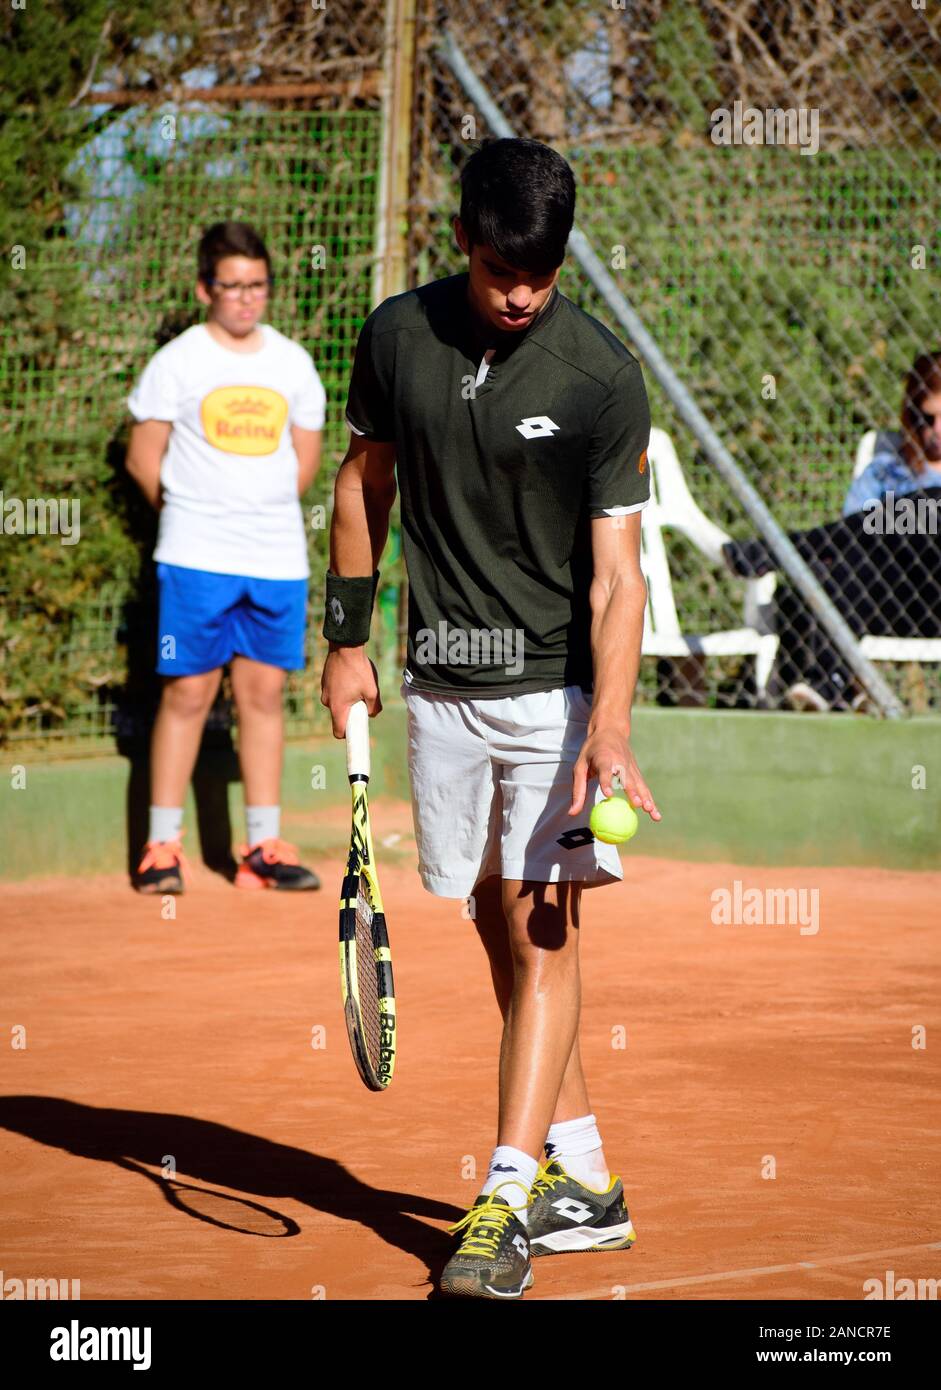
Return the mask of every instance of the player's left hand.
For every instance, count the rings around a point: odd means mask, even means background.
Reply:
[[[645,810],[655,822],[663,818],[642,776],[625,735],[617,729],[599,729],[590,734],[584,743],[573,767],[573,798],[568,813],[571,817],[578,814],[584,809],[588,780],[597,776],[604,797],[610,797],[613,793],[612,779],[617,775],[629,801],[637,809]]]

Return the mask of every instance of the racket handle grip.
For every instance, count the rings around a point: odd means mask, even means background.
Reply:
[[[369,717],[366,703],[361,700],[353,704],[349,710],[346,728],[347,766],[349,776],[360,775],[368,778],[370,774],[370,754]]]

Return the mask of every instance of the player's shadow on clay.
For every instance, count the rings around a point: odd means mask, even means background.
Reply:
[[[437,1273],[453,1250],[454,1238],[416,1218],[454,1222],[466,1214],[458,1207],[409,1193],[376,1188],[359,1181],[337,1161],[205,1120],[176,1114],[96,1107],[52,1097],[0,1095],[0,1127],[75,1156],[112,1164],[156,1183],[170,1203],[191,1217],[229,1231],[261,1238],[298,1235],[300,1228],[292,1219],[250,1198],[291,1200],[373,1230],[382,1240],[428,1263],[430,1276]],[[160,1175],[169,1155],[185,1180]],[[247,1199],[195,1186],[194,1182],[251,1194]]]

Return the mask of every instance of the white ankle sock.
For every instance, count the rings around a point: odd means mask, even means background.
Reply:
[[[179,839],[182,828],[184,811],[182,807],[165,807],[152,805],[149,809],[149,821],[148,842],[158,842],[175,841]]]
[[[557,1160],[576,1181],[594,1191],[605,1192],[610,1184],[610,1174],[607,1167],[601,1140],[594,1114],[551,1125],[545,1145],[547,1158]]]
[[[525,1225],[527,1221],[527,1211],[528,1195],[538,1171],[538,1160],[512,1146],[502,1145],[496,1147],[491,1158],[487,1176],[481,1191],[481,1195],[488,1195],[500,1188],[499,1194],[513,1208],[518,1219]]]
[[[267,839],[277,839],[280,834],[280,806],[245,806],[247,836],[248,844],[250,848]]]

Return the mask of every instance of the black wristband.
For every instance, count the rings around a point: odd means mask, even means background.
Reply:
[[[379,570],[371,576],[343,577],[334,574],[328,569],[326,575],[326,611],[322,634],[329,642],[346,646],[364,646],[369,641],[373,603],[379,580]]]

